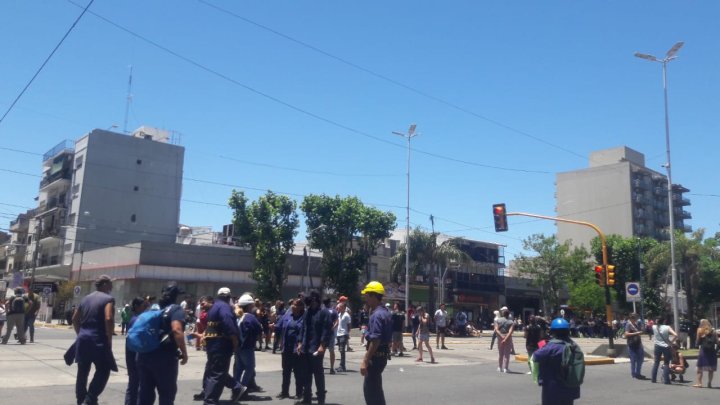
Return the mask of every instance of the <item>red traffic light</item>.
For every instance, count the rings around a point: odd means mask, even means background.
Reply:
[[[502,204],[494,204],[493,207],[494,224],[496,232],[503,232],[508,230],[507,216],[505,204],[501,203]]]
[[[599,265],[595,266],[595,272],[598,273],[602,273],[603,269],[603,266],[602,265]]]

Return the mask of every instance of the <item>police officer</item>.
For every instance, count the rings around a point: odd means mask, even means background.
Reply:
[[[556,318],[551,322],[550,331],[553,339],[540,349],[534,352],[532,359],[539,367],[538,383],[542,386],[542,405],[572,405],[575,399],[580,398],[580,387],[567,387],[561,379],[562,372],[561,367],[562,358],[565,348],[565,344],[576,344],[570,339],[569,332],[569,324],[564,318]],[[564,341],[558,343],[556,340]]]
[[[160,405],[173,405],[177,391],[178,363],[178,357],[182,365],[187,364],[188,358],[184,335],[185,321],[185,313],[181,306],[176,305],[177,297],[185,292],[178,287],[176,282],[173,281],[163,288],[161,297],[158,303],[163,314],[163,330],[167,332],[167,337],[156,350],[148,353],[139,353],[136,361],[139,381],[138,405],[152,405],[155,401],[155,390],[157,392]]]
[[[368,342],[367,351],[359,369],[364,377],[363,389],[366,405],[386,405],[382,383],[382,373],[387,364],[387,360],[390,354],[390,345],[392,337],[392,319],[389,310],[381,304],[385,291],[383,285],[376,281],[371,281],[361,293],[366,296],[366,302],[370,310],[370,316],[367,334],[365,338]]]
[[[302,331],[302,336],[298,348],[298,352],[306,361],[305,369],[307,373],[304,379],[303,400],[295,403],[301,405],[311,404],[313,378],[317,391],[318,405],[324,405],[326,396],[323,362],[325,352],[331,343],[332,325],[329,311],[321,307],[321,297],[318,291],[313,290],[304,299],[307,308],[305,314],[304,325]]]
[[[206,350],[207,360],[203,378],[203,392],[194,396],[194,400],[204,400],[204,405],[217,405],[224,387],[232,388],[232,400],[236,401],[247,389],[234,380],[229,374],[230,361],[239,343],[238,336],[238,329],[235,315],[229,303],[231,298],[231,289],[222,286],[218,291],[216,300],[207,315],[207,328],[204,333],[204,339],[206,343]]]

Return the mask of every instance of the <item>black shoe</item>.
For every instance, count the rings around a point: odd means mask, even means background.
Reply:
[[[646,376],[642,375],[637,375],[636,378],[640,380],[646,380],[647,378]]]
[[[313,403],[309,400],[300,400],[295,402],[295,405],[310,405]]]
[[[243,386],[239,387],[241,388],[235,388],[232,390],[231,401],[236,402],[247,393],[248,389],[247,387]]]
[[[345,372],[347,371],[346,368],[342,367],[338,367],[336,370],[336,372]]]
[[[196,401],[204,401],[204,396],[205,398],[204,392],[202,392],[193,395],[193,400]]]
[[[263,388],[259,386],[255,385],[256,386],[248,387],[248,390],[247,388],[248,393],[261,393],[265,392]]]
[[[447,347],[443,345],[442,348],[442,349],[447,350],[449,349]]]
[[[331,368],[329,374],[333,375],[336,374],[335,370]]]
[[[280,392],[276,397],[276,399],[283,399],[290,398],[290,395],[288,393]]]

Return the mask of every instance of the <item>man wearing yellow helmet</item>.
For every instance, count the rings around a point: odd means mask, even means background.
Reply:
[[[392,337],[392,321],[390,311],[381,303],[385,292],[383,285],[376,281],[371,281],[362,292],[370,311],[370,318],[366,338],[368,342],[366,354],[361,364],[360,372],[364,377],[363,391],[366,403],[376,405],[386,405],[382,384],[382,373],[387,364],[390,353],[390,344]]]

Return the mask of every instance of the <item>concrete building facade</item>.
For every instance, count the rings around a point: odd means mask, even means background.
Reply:
[[[649,237],[661,240],[669,238],[668,230],[669,218],[667,195],[667,177],[646,167],[644,154],[624,146],[593,152],[590,156],[589,168],[556,174],[556,212],[559,217],[590,222],[599,226],[606,235],[616,234],[626,237]],[[571,241],[573,245],[589,247],[590,241],[597,236],[592,229],[567,223],[557,222],[557,235],[560,242]],[[675,229],[691,232],[691,227],[685,223],[692,215],[683,208],[691,203],[682,195],[690,190],[676,184],[672,187],[673,195],[673,208],[675,216]]]

